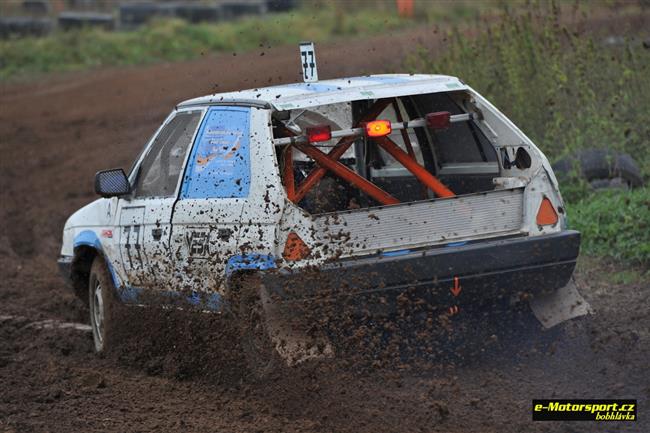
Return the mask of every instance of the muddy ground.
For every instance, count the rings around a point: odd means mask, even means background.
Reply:
[[[145,141],[176,102],[202,94],[300,80],[295,48],[260,48],[258,52],[212,56],[189,62],[66,74],[26,83],[2,84],[0,99],[0,431],[88,431],[359,432],[533,432],[650,431],[647,406],[650,395],[650,322],[647,281],[630,284],[612,284],[610,275],[621,266],[587,263],[576,273],[579,287],[597,314],[548,333],[538,331],[522,317],[492,316],[485,319],[483,341],[473,343],[471,352],[451,353],[434,361],[418,359],[395,362],[363,361],[358,365],[338,360],[292,370],[263,381],[253,381],[243,369],[236,344],[217,318],[196,318],[170,314],[156,315],[153,325],[133,323],[129,343],[118,355],[100,358],[93,354],[90,333],[72,329],[42,329],[29,323],[45,319],[87,323],[87,310],[64,285],[56,267],[63,223],[71,212],[93,199],[92,180],[97,169],[129,165]],[[339,42],[319,47],[319,73],[323,77],[399,71],[400,56],[421,42],[436,46],[444,45],[444,38],[430,28],[360,41]],[[636,424],[532,423],[531,398],[637,398],[641,409]]]

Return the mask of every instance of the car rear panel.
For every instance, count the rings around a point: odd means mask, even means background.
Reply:
[[[389,250],[414,248],[480,238],[482,239],[520,233],[522,225],[524,192],[524,188],[516,188],[484,193],[472,194],[445,199],[439,199],[415,202],[399,205],[320,215],[314,218],[314,227],[320,241],[326,243],[342,257],[369,254]]]

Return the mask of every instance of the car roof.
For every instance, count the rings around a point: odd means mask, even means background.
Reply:
[[[411,95],[468,89],[466,85],[456,77],[441,75],[407,74],[384,74],[326,80],[310,83],[295,83],[223,93],[218,93],[188,100],[181,103],[178,107],[183,107],[201,105],[242,105],[265,106],[279,111],[297,109],[357,100],[386,98],[404,95]]]

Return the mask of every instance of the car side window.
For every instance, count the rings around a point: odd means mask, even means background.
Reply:
[[[169,197],[174,195],[185,157],[190,147],[191,141],[201,116],[201,111],[191,111],[179,113],[167,123],[156,137],[148,152],[141,163],[134,190],[136,198],[153,197]]]

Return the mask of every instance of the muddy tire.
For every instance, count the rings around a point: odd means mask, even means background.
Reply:
[[[116,324],[114,318],[115,311],[117,307],[116,290],[103,256],[96,256],[93,262],[89,278],[89,301],[90,321],[93,335],[94,347],[96,353],[101,354],[107,353],[113,345]]]
[[[237,285],[239,297],[239,303],[237,311],[237,319],[239,328],[242,351],[250,374],[257,379],[263,379],[278,371],[282,367],[282,362],[278,353],[273,344],[267,323],[267,319],[262,300],[261,293],[264,289],[258,276],[250,275],[241,278]]]

